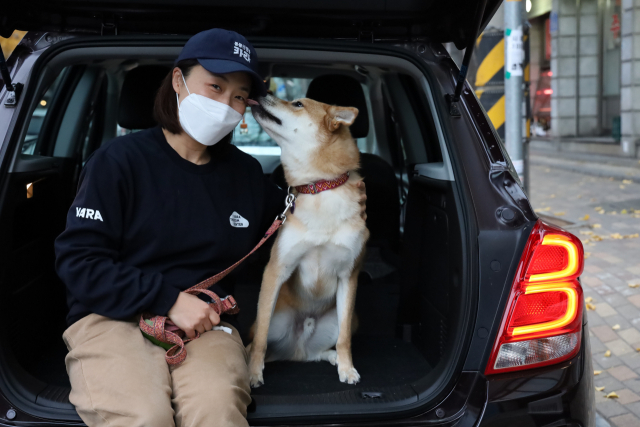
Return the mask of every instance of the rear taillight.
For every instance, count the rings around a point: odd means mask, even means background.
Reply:
[[[577,237],[557,227],[538,221],[531,233],[520,262],[498,333],[485,371],[486,375],[544,366],[560,362],[574,356],[580,348],[582,325],[583,293],[577,278],[582,273],[584,260],[582,243]]]

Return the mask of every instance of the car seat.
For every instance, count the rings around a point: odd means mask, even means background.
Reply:
[[[159,65],[143,65],[130,70],[125,76],[121,91],[119,100],[117,121],[120,126],[126,129],[137,130],[150,128],[157,125],[153,117],[153,107],[156,94],[161,85],[162,81],[172,68]]]

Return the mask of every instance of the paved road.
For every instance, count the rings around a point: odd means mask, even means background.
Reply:
[[[532,155],[530,196],[533,205],[539,214],[551,216],[583,240],[586,255],[585,270],[582,279],[585,296],[596,309],[587,311],[590,331],[594,370],[601,372],[593,378],[596,387],[605,387],[600,391],[596,390],[596,404],[599,415],[598,425],[610,425],[623,427],[640,426],[640,237],[640,184],[622,176],[611,178],[580,173],[576,167],[561,169],[557,162],[545,164],[545,159]],[[619,398],[606,398],[610,392],[615,392]],[[582,164],[586,169],[596,165]]]

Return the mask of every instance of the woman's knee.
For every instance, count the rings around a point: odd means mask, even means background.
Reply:
[[[70,351],[65,358],[67,370],[72,388],[70,398],[80,416],[89,426],[112,425],[132,426],[136,425],[173,426],[173,410],[171,406],[171,377],[164,356],[164,350],[152,344],[143,338],[136,325],[129,322],[111,320],[91,315],[75,324],[64,334]]]

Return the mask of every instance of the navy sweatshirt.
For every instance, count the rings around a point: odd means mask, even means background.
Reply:
[[[115,319],[128,319],[142,311],[165,316],[175,302],[180,292],[225,269],[243,257],[255,246],[275,217],[284,207],[286,193],[265,177],[258,161],[232,145],[222,144],[210,147],[211,161],[204,165],[196,165],[182,158],[167,142],[161,129],[157,127],[116,138],[97,150],[91,157],[81,173],[77,195],[68,213],[66,230],[55,240],[57,274],[67,286],[69,311],[67,321],[70,325],[92,312]],[[232,293],[229,279],[225,278],[211,289],[222,297]]]

